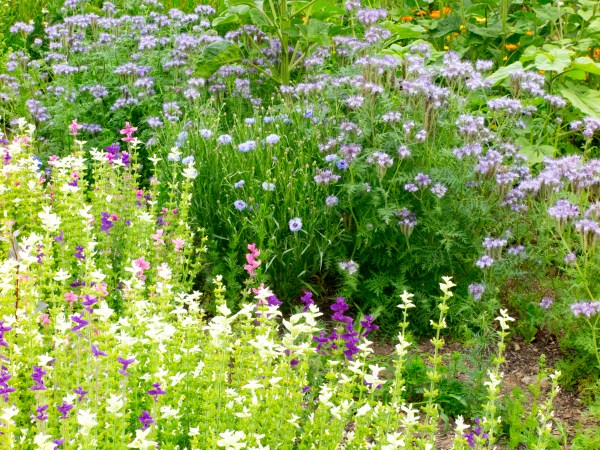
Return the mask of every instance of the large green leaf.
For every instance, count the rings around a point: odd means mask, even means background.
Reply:
[[[570,82],[566,82],[565,85],[559,86],[559,92],[564,97],[577,109],[587,115],[600,118],[600,92],[596,90],[590,89],[581,84],[575,84]]]
[[[573,68],[576,69],[582,70],[586,72],[595,74],[600,75],[600,64],[594,61],[588,57],[579,57],[574,60],[573,64]]]
[[[538,70],[555,71],[561,74],[571,63],[570,51],[564,49],[552,49],[547,52],[540,52],[536,57],[534,61],[534,65]]]
[[[404,24],[399,24],[388,27],[389,30],[394,34],[397,39],[410,39],[422,37],[425,33],[426,29],[421,26],[413,24],[406,23]]]
[[[235,45],[225,40],[212,43],[206,46],[202,54],[202,56],[197,66],[196,71],[198,75],[207,78],[216,72],[221,66],[235,62],[240,59],[239,48]]]
[[[494,84],[498,84],[502,81],[509,77],[510,73],[517,70],[523,70],[523,66],[521,62],[517,60],[517,62],[511,64],[500,68],[488,78],[494,82]]]

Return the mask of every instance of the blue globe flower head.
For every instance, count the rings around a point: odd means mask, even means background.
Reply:
[[[243,200],[236,200],[234,203],[235,208],[240,211],[243,211],[245,208],[246,210],[247,205]]]
[[[288,224],[289,224],[290,231],[295,232],[296,232],[302,229],[302,220],[299,218],[294,218],[290,220]]]

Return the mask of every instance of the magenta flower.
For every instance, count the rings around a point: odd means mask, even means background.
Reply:
[[[125,128],[121,130],[120,129],[120,134],[122,134],[126,135],[126,137],[121,139],[124,141],[127,142],[134,141],[133,134],[137,129],[137,127],[132,127],[129,122],[126,122]]]
[[[77,121],[77,119],[72,120],[72,124],[68,126],[73,136],[77,136],[78,132],[79,129],[83,128],[83,126],[78,124]]]

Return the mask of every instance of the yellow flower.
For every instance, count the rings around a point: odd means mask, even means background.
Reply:
[[[485,23],[487,20],[487,18],[483,17],[475,17],[476,22],[481,23]]]
[[[302,21],[304,24],[308,24],[309,23],[309,19],[305,16],[302,17]]]

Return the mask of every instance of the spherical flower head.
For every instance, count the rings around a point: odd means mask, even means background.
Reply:
[[[294,218],[290,220],[288,224],[291,232],[297,232],[301,230],[302,228],[302,220],[299,218]]]
[[[273,145],[279,142],[280,141],[280,137],[278,135],[274,134],[270,134],[265,138],[265,142],[270,145]]]
[[[338,205],[339,201],[337,197],[335,196],[328,196],[325,201],[326,206],[329,207],[333,207]]]
[[[211,130],[207,129],[202,129],[201,131],[200,129],[200,134],[204,139],[208,139],[212,137],[213,134]]]
[[[473,283],[468,286],[469,293],[472,295],[475,300],[480,300],[482,296],[485,291],[485,287],[483,284],[479,284]]]
[[[236,200],[234,203],[234,207],[239,211],[243,211],[245,208],[246,210],[247,204],[242,200]]]

